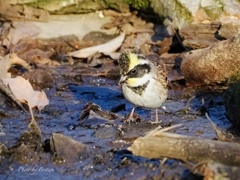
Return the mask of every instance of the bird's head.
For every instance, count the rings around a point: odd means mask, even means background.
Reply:
[[[152,64],[145,56],[138,54],[133,53],[128,51],[128,52],[123,51],[119,59],[120,72],[121,78],[119,82],[119,84],[125,83],[129,86],[131,87],[135,87],[140,86],[146,83],[151,77]]]

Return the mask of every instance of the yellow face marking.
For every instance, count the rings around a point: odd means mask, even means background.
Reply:
[[[130,61],[129,68],[129,70],[133,69],[138,63],[138,59],[137,55],[129,52],[128,57]]]
[[[136,86],[138,79],[136,78],[128,78],[130,79],[126,79],[128,80],[126,81],[129,86]]]

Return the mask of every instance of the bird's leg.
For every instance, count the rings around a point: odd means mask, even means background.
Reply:
[[[124,121],[129,123],[132,122],[137,122],[139,117],[137,115],[136,118],[134,114],[135,108],[136,107],[134,107],[131,112],[129,116],[128,115],[128,119],[127,117]]]
[[[134,111],[135,111],[135,107],[134,107],[131,112],[129,118],[129,119],[133,119]]]
[[[159,124],[163,121],[159,121],[158,116],[158,109],[156,109],[155,114],[155,121],[151,121],[148,123],[153,124]]]
[[[124,116],[126,117],[122,119],[124,120],[122,121],[130,123],[132,122],[136,122],[136,123],[141,121],[141,118],[139,117],[140,116],[134,113],[136,107],[134,107],[131,112],[129,116]]]
[[[156,109],[155,122],[155,123],[159,123],[158,114],[158,109]]]
[[[131,112],[129,116],[126,120],[126,122],[133,122],[134,121],[134,117],[133,117],[135,109],[135,107],[134,107]]]

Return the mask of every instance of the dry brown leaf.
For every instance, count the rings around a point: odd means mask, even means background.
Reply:
[[[49,104],[49,101],[44,91],[34,91],[31,85],[28,80],[26,80],[20,76],[19,76],[15,78],[3,78],[3,80],[10,88],[17,99],[22,102],[27,101],[30,108],[36,107],[40,110],[42,110],[45,106]]]
[[[150,45],[150,44],[154,44],[153,43],[151,39],[152,36],[151,33],[133,33],[135,34],[128,35],[125,39],[123,45],[122,44],[121,49],[126,49],[133,48],[133,47],[138,50],[140,50],[143,54],[147,54],[149,53]]]
[[[8,72],[9,68],[14,64],[17,64],[22,66],[26,68],[26,69],[30,69],[30,68],[26,61],[25,61],[21,59],[15,54],[9,54],[7,55],[3,58],[0,60],[0,77],[3,78],[9,78],[11,77],[11,73]]]
[[[10,89],[4,82],[1,77],[0,80],[0,87],[1,93],[5,94],[12,102],[16,104],[19,108],[25,112],[26,110],[22,105],[18,99],[16,99],[16,98]]]
[[[104,55],[109,56],[111,59],[118,60],[121,54],[122,53],[116,52],[105,52]]]
[[[55,45],[52,39],[46,40],[43,42],[41,39],[40,41],[36,39],[22,39],[18,44],[11,49],[11,51],[17,54],[20,58],[24,59],[29,63],[35,63],[51,65],[61,65],[56,61],[54,61],[50,59],[54,52],[58,53],[58,47],[60,47],[65,50],[68,49],[65,47],[67,46],[62,46],[62,44],[66,45],[63,42],[60,46]],[[61,54],[64,52],[60,53]]]
[[[57,66],[61,64],[56,61],[51,60],[50,57],[53,53],[54,52],[48,51],[44,51],[40,49],[32,49],[28,51],[23,54],[21,54],[21,58],[22,56],[23,58],[28,60],[28,62],[34,63],[45,64],[53,66]]]
[[[98,52],[103,53],[108,53],[113,52],[119,48],[122,44],[123,41],[125,37],[125,33],[121,33],[119,36],[106,43],[96,46],[86,48],[69,53],[68,55],[71,56],[79,58],[86,58],[93,55],[94,54]]]
[[[40,30],[34,23],[30,22],[24,22],[20,21],[18,22],[13,22],[12,24],[6,23],[4,24],[3,29],[4,36],[2,37],[3,41],[3,45],[8,47],[16,45],[21,39],[28,38],[33,38],[37,36],[40,32]]]
[[[79,159],[85,155],[88,155],[88,147],[80,142],[73,139],[72,138],[59,133],[53,133],[50,139],[50,148],[53,153],[54,151],[55,156],[55,160],[60,159],[61,159],[66,162],[75,162],[81,160]]]

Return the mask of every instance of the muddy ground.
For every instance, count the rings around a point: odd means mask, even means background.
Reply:
[[[149,110],[139,108],[135,111],[140,117],[141,121],[134,123],[130,123],[122,122],[122,118],[131,111],[132,105],[125,100],[117,84],[117,78],[106,78],[102,77],[80,76],[75,66],[69,65],[65,65],[60,67],[52,69],[54,82],[51,88],[46,91],[47,97],[51,100],[49,105],[40,113],[35,112],[34,115],[38,125],[42,132],[40,140],[33,139],[34,144],[25,143],[25,150],[18,147],[24,142],[20,137],[28,128],[31,118],[28,112],[23,113],[17,109],[8,111],[9,116],[1,118],[2,131],[5,135],[1,135],[1,143],[6,145],[8,148],[12,147],[12,151],[4,153],[1,157],[1,172],[0,179],[30,179],[34,178],[41,179],[201,179],[201,176],[191,173],[191,166],[187,163],[172,159],[163,160],[163,158],[157,159],[149,159],[133,155],[126,148],[132,143],[134,139],[157,127],[158,126],[147,123],[154,118],[154,113]],[[212,139],[217,138],[210,123],[205,117],[204,112],[208,112],[211,118],[217,127],[227,132],[232,132],[231,124],[224,115],[225,109],[223,103],[221,92],[213,92],[205,90],[193,91],[181,90],[170,90],[170,94],[168,99],[164,104],[165,110],[159,110],[160,119],[163,121],[162,126],[164,127],[182,123],[183,127],[176,129],[175,133]],[[69,137],[86,145],[87,149],[77,154],[67,143],[59,145],[67,152],[73,155],[73,157],[63,158],[58,156],[50,147],[49,140],[54,133],[59,133]],[[94,103],[100,106],[103,111],[114,113],[115,116],[103,118],[95,114],[85,114],[84,118],[81,118],[84,107],[89,103]],[[187,102],[193,95],[197,96],[190,101],[190,107],[185,109]],[[38,150],[36,143],[41,143]],[[34,153],[28,150],[34,148]],[[204,109],[202,102],[204,98]]]

